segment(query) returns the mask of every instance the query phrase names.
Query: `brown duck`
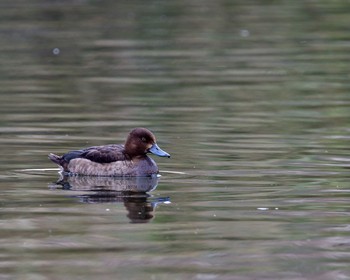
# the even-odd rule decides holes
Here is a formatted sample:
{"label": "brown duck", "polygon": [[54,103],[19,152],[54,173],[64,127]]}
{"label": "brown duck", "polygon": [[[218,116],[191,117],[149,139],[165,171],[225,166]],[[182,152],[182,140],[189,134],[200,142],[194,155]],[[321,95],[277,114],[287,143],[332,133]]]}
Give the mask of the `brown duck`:
{"label": "brown duck", "polygon": [[95,146],[79,150],[71,151],[61,156],[50,153],[48,157],[52,161],[60,166],[62,171],[69,174],[74,175],[105,176],[149,176],[153,174],[157,174],[159,170],[154,160],[146,154],[151,153],[161,157],[171,157],[157,145],[155,136],[147,128],[134,128],[129,134],[124,145],[113,144],[101,146]]}

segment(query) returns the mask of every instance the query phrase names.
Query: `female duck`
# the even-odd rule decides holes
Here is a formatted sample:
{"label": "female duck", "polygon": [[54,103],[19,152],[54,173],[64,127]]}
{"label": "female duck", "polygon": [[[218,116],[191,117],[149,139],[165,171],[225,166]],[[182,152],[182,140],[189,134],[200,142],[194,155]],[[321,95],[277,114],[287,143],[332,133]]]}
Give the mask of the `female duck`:
{"label": "female duck", "polygon": [[147,153],[151,153],[161,157],[170,157],[170,155],[158,147],[155,136],[148,129],[142,128],[134,128],[129,134],[124,145],[118,145],[114,144],[102,146],[95,146],[80,150],[71,151],[61,156],[50,153],[48,157],[52,161],[60,166],[63,172],[76,175],[105,176],[148,176],[159,172],[158,168],[154,160],[147,156]]}

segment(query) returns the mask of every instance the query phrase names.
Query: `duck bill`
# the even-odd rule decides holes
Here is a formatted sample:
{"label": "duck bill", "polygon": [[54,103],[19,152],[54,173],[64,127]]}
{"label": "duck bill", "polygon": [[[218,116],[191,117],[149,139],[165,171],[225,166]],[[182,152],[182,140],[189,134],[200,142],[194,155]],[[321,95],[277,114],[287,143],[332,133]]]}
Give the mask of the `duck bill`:
{"label": "duck bill", "polygon": [[155,142],[150,149],[148,151],[153,154],[161,157],[166,157],[170,158],[170,154],[169,154],[161,149],[159,147]]}

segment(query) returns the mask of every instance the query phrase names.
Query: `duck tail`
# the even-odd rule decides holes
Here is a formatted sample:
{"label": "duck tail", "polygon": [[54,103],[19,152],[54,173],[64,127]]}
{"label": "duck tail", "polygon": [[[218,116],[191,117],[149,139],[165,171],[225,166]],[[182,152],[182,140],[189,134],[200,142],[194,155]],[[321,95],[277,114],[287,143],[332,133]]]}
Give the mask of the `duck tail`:
{"label": "duck tail", "polygon": [[53,162],[59,165],[62,165],[62,157],[59,156],[55,154],[51,153],[48,155],[48,158]]}

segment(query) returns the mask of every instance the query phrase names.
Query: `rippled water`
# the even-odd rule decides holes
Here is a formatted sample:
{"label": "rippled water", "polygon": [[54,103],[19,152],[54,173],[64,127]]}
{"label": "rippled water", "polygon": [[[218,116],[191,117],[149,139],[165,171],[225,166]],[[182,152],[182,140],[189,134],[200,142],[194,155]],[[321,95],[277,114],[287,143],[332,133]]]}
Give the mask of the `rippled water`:
{"label": "rippled water", "polygon": [[[349,215],[350,188],[349,181],[350,98],[349,69],[349,5],[344,1],[279,2],[275,1],[167,1],[136,1],[121,3],[117,1],[2,1],[0,12],[0,80],[1,157],[0,162],[0,279],[313,279],[349,279],[350,238]],[[48,152],[60,154],[72,149],[110,143],[122,143],[130,129],[137,126],[149,127],[156,135],[160,146],[172,155],[172,159],[156,158],[162,177],[148,180],[100,178],[61,178],[47,157]]]}

